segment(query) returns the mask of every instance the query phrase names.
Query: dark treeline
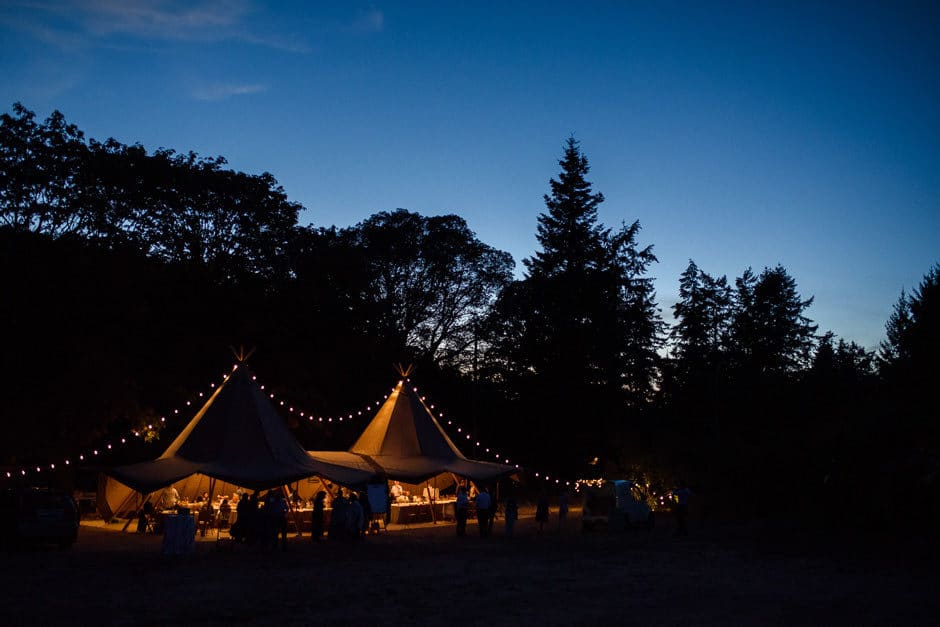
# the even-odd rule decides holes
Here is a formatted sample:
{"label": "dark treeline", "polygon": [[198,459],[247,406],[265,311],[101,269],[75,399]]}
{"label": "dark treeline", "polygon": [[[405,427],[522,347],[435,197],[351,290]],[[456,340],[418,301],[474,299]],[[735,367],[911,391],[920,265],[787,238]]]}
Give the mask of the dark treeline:
{"label": "dark treeline", "polygon": [[[402,209],[379,213],[350,228],[301,226],[299,211],[271,174],[251,175],[227,169],[225,160],[87,139],[57,111],[43,122],[19,105],[0,118],[0,247],[2,282],[0,321],[7,333],[0,368],[7,392],[0,422],[0,463],[19,466],[60,458],[167,416],[169,432],[179,428],[189,416],[167,414],[228,369],[228,346],[257,347],[250,363],[271,389],[306,410],[329,416],[360,409],[381,397],[395,380],[392,363],[416,363],[416,380],[472,433],[459,444],[467,455],[487,458],[486,446],[515,461],[567,477],[611,475],[642,477],[662,489],[685,476],[717,512],[748,515],[786,511],[828,515],[835,521],[927,520],[938,508],[938,427],[932,392],[938,377],[940,266],[931,268],[912,294],[901,293],[878,354],[819,329],[807,315],[811,304],[783,266],[749,269],[733,280],[712,276],[691,261],[680,278],[673,326],[665,325],[652,285],[653,247],[641,242],[638,222],[612,228],[599,223],[596,209],[605,199],[588,181],[589,165],[577,142],[569,138],[537,223],[539,248],[514,280],[512,257],[481,242],[458,215],[427,217]],[[361,421],[327,424],[291,423],[307,448],[345,448],[365,424]],[[110,452],[109,462],[157,454],[166,441]]]}

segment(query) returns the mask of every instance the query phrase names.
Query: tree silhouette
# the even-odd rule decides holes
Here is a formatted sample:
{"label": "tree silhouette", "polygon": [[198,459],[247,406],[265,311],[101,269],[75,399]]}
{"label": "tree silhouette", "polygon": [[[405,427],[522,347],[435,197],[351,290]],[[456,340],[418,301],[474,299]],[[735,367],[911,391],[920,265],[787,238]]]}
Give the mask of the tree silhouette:
{"label": "tree silhouette", "polygon": [[[526,275],[503,292],[490,319],[492,358],[502,366],[501,378],[509,391],[536,414],[539,428],[551,429],[555,442],[545,442],[551,456],[563,448],[584,458],[606,453],[612,445],[612,438],[626,429],[627,407],[642,408],[652,395],[662,324],[654,299],[654,289],[646,272],[655,259],[651,247],[637,248],[638,222],[614,232],[598,224],[597,207],[604,199],[585,178],[590,167],[576,140],[567,139],[558,178],[550,180],[551,194],[544,197],[547,211],[539,215],[537,238],[542,248],[525,261]],[[567,424],[576,415],[583,426],[573,438]]]}
{"label": "tree silhouette", "polygon": [[733,312],[732,305],[732,292],[724,276],[716,279],[699,268],[691,259],[686,269],[680,277],[679,288],[679,301],[672,307],[676,321],[670,332],[670,336],[679,372],[684,384],[690,383],[703,373],[714,369],[727,358]]}
{"label": "tree silhouette", "polygon": [[735,282],[735,313],[731,331],[732,346],[737,360],[737,365],[754,373],[768,375],[793,374],[808,365],[815,338],[816,325],[802,313],[813,303],[813,297],[803,300],[797,292],[796,283],[783,266],[779,265],[773,268],[766,268],[756,277],[749,267]]}
{"label": "tree silhouette", "polygon": [[500,290],[510,281],[513,262],[510,255],[482,243],[459,216],[453,215],[426,217],[400,208],[392,212],[379,212],[343,233],[350,243],[357,248],[365,261],[370,279],[370,293],[375,302],[376,317],[373,322],[391,344],[419,360],[451,365],[468,364],[477,326]]}

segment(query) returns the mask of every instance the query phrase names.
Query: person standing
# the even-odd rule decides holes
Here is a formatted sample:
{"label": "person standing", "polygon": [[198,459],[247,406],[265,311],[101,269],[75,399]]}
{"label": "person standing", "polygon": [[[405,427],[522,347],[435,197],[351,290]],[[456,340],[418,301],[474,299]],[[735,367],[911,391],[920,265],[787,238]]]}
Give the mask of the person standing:
{"label": "person standing", "polygon": [[345,525],[348,537],[354,541],[361,540],[364,523],[364,514],[362,506],[356,493],[351,493],[349,497],[349,502],[346,508],[346,521]]}
{"label": "person standing", "polygon": [[541,535],[543,531],[545,523],[548,522],[549,514],[549,504],[547,495],[543,493],[539,497],[537,502],[535,518],[538,525],[538,533]]}
{"label": "person standing", "polygon": [[559,494],[558,501],[559,509],[558,513],[559,521],[559,531],[563,530],[566,526],[566,522],[569,506],[568,496],[567,491],[563,491]]}
{"label": "person standing", "polygon": [[489,534],[489,521],[490,515],[491,499],[487,488],[482,488],[484,489],[477,494],[476,503],[477,514],[480,536],[486,538]]}
{"label": "person standing", "polygon": [[455,506],[456,531],[458,536],[464,536],[465,533],[469,507],[469,498],[465,486],[461,485],[458,489]]}
{"label": "person standing", "polygon": [[332,506],[332,511],[329,525],[328,540],[341,540],[345,532],[345,525],[347,505],[347,501],[343,495],[342,488],[339,488],[337,496],[333,499]]}
{"label": "person standing", "polygon": [[311,530],[312,540],[317,541],[321,540],[324,528],[325,506],[325,502],[326,492],[321,490],[316,494],[313,505],[313,509],[311,517]]}
{"label": "person standing", "polygon": [[685,481],[680,481],[678,488],[672,491],[672,495],[676,498],[677,502],[676,515],[676,536],[688,536],[688,502],[693,493],[687,485]]}
{"label": "person standing", "polygon": [[515,523],[518,519],[518,506],[514,497],[510,496],[506,500],[504,508],[505,526],[504,532],[506,537],[512,537],[513,535]]}

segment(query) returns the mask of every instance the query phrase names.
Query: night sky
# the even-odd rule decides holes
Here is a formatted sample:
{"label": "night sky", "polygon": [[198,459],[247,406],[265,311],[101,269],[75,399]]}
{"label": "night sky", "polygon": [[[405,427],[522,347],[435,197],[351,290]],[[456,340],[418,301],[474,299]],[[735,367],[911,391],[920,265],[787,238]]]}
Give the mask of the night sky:
{"label": "night sky", "polygon": [[600,218],[611,227],[638,219],[644,227],[639,243],[655,245],[658,300],[667,318],[676,298],[679,276],[691,257],[704,271],[733,279],[745,269],[783,264],[796,279],[801,293],[816,299],[808,314],[825,330],[873,349],[884,336],[884,323],[902,288],[910,290],[940,257],[940,13],[937,3],[649,3],[317,3],[222,1],[147,2],[142,0],[4,1],[0,8],[0,104],[5,112],[18,100],[43,118],[57,108],[91,137],[226,157],[236,170],[272,172],[292,199],[306,206],[301,223],[349,226],[377,211],[401,207],[427,214],[458,213],[485,242],[512,253],[518,263],[536,249],[536,220],[566,138],[573,132],[593,165],[589,178],[606,196]]}

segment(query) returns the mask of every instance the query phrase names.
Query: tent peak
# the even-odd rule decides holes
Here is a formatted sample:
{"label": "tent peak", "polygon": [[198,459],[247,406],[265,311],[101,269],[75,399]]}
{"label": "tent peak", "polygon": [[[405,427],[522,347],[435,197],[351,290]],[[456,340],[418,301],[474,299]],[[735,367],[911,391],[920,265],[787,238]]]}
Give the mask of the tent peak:
{"label": "tent peak", "polygon": [[410,364],[406,367],[403,367],[401,363],[395,364],[394,365],[396,372],[398,372],[401,377],[406,378],[413,372],[414,368],[414,364]]}
{"label": "tent peak", "polygon": [[246,363],[251,356],[252,356],[256,349],[254,346],[250,350],[246,351],[244,345],[239,345],[237,351],[234,347],[230,347],[237,361],[238,365],[242,365]]}

